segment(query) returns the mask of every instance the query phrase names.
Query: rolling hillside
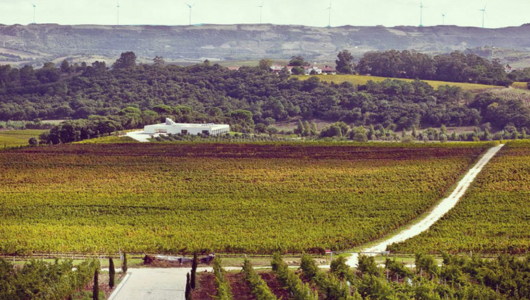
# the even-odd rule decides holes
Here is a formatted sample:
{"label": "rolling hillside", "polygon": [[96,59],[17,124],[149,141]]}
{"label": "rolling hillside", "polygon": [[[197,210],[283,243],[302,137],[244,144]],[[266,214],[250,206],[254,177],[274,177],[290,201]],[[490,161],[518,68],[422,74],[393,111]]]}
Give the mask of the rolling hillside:
{"label": "rolling hillside", "polygon": [[[213,60],[256,60],[266,57],[277,59],[283,59],[300,54],[311,60],[328,61],[333,60],[340,49],[349,49],[356,57],[370,50],[413,49],[428,53],[438,53],[492,46],[527,53],[530,49],[530,25],[496,29],[486,29],[470,27],[445,26],[425,27],[355,27],[351,26],[327,28],[277,25],[215,25],[187,26],[114,26],[92,25],[65,26],[54,24],[25,25],[0,25],[0,61],[7,63],[33,63],[67,57],[76,57],[81,60],[88,58],[96,59],[115,58],[123,51],[134,51],[139,57],[152,58],[157,55],[162,56],[169,61],[194,61],[208,59]],[[530,55],[525,54],[516,58],[520,60],[528,59]]]}

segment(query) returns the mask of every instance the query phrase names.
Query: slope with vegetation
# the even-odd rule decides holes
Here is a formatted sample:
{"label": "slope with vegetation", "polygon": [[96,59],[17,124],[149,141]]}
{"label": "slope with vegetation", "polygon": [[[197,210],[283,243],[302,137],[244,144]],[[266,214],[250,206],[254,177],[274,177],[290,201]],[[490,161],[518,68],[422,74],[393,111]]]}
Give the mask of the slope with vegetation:
{"label": "slope with vegetation", "polygon": [[381,125],[387,130],[393,130],[447,126],[474,126],[486,122],[494,112],[500,118],[494,124],[498,130],[513,124],[519,130],[530,127],[530,112],[517,101],[493,101],[489,107],[482,107],[482,100],[458,87],[450,86],[440,86],[435,90],[428,83],[418,80],[407,82],[397,80],[369,81],[364,85],[356,86],[348,82],[338,84],[321,82],[317,76],[301,81],[286,74],[275,75],[256,67],[244,67],[236,71],[231,71],[218,65],[202,64],[189,67],[165,66],[163,60],[158,57],[153,65],[137,64],[135,53],[125,52],[109,70],[104,62],[96,62],[90,66],[82,65],[72,66],[65,60],[58,69],[49,63],[37,71],[28,66],[20,69],[1,66],[0,79],[0,120],[64,119],[69,118],[78,119],[63,123],[41,138],[44,143],[65,143],[104,135],[120,129],[135,128],[170,117],[180,122],[204,122],[229,123],[234,131],[247,132],[274,132],[274,124],[281,121],[317,118],[334,122],[339,121],[358,126]]}
{"label": "slope with vegetation", "polygon": [[348,249],[381,236],[413,219],[433,205],[489,144],[446,144],[436,147],[425,144],[404,145],[374,144],[370,147],[344,144],[281,143],[261,144],[147,144],[67,145],[0,151],[0,206],[0,253],[25,254],[35,252],[57,252],[114,253],[120,249],[129,252],[186,253],[201,251],[258,253],[311,251],[320,253],[327,249]]}
{"label": "slope with vegetation", "polygon": [[528,224],[528,218],[530,211],[527,204],[530,194],[529,172],[530,168],[530,143],[526,141],[514,141],[508,143],[484,169],[478,176],[476,181],[456,207],[430,229],[416,237],[402,243],[390,246],[391,251],[408,253],[416,251],[422,251],[434,253],[446,252],[503,253],[526,253],[530,245],[528,234],[530,228]]}

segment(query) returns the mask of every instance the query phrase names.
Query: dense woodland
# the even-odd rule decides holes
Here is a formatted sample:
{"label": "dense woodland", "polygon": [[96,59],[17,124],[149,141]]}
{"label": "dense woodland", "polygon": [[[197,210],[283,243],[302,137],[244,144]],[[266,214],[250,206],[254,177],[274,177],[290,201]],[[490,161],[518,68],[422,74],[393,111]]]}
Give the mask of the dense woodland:
{"label": "dense woodland", "polygon": [[356,71],[362,74],[369,74],[377,76],[429,80],[435,80],[457,82],[462,82],[509,86],[515,80],[524,79],[524,74],[514,73],[511,77],[506,73],[503,65],[497,60],[491,61],[474,54],[468,54],[458,51],[453,52],[449,54],[442,54],[432,57],[426,54],[413,51],[403,51],[392,50],[383,52],[370,52],[366,53],[356,66]]}
{"label": "dense woodland", "polygon": [[[137,64],[135,54],[127,51],[110,68],[103,62],[96,62],[89,66],[85,64],[70,64],[65,60],[58,68],[52,63],[47,63],[39,70],[27,65],[19,69],[8,66],[0,66],[0,121],[55,119],[73,119],[55,130],[66,130],[62,137],[52,137],[50,143],[65,142],[105,134],[118,129],[135,128],[170,117],[181,122],[204,122],[229,123],[234,131],[250,133],[254,131],[266,132],[277,122],[295,119],[308,120],[315,118],[357,126],[379,125],[388,130],[394,130],[448,126],[474,126],[489,122],[496,129],[502,129],[506,126],[514,126],[519,129],[530,126],[530,112],[521,102],[504,100],[488,94],[481,94],[476,96],[457,87],[443,86],[435,90],[429,84],[418,80],[409,83],[397,80],[388,80],[379,83],[373,82],[360,86],[355,86],[351,83],[333,84],[322,82],[317,77],[302,81],[283,73],[277,76],[259,67],[243,67],[234,72],[216,64],[205,63],[187,67],[165,65],[162,57],[155,57],[153,65]],[[482,75],[494,80],[499,67],[497,63],[475,58],[493,71]],[[367,53],[356,68],[364,71],[370,57],[385,54]],[[471,60],[472,56],[454,53],[444,58],[454,58],[455,65],[461,58]],[[422,58],[427,61],[429,57],[415,52],[394,52]],[[372,66],[370,72],[374,75],[399,76],[406,73],[378,74]],[[340,53],[338,62],[344,59],[344,53]],[[503,78],[507,77],[502,69]],[[453,78],[436,78],[458,80]]]}

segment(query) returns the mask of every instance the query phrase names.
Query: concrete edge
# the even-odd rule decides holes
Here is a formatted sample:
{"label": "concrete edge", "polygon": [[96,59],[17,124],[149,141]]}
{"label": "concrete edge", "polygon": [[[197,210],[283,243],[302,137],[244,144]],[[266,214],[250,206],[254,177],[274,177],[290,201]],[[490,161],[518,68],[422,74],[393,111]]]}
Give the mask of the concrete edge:
{"label": "concrete edge", "polygon": [[128,279],[130,277],[131,273],[129,271],[124,278],[112,293],[109,298],[108,300],[113,300],[117,295]]}

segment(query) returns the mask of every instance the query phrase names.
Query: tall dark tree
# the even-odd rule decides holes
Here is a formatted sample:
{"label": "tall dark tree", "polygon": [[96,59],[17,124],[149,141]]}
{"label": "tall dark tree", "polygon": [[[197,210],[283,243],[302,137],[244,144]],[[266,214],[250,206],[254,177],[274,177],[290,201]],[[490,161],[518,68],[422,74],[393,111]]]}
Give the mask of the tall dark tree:
{"label": "tall dark tree", "polygon": [[289,61],[289,65],[292,66],[303,66],[308,65],[308,64],[302,56],[298,55],[299,56],[292,56],[292,59]]}
{"label": "tall dark tree", "polygon": [[125,252],[123,255],[122,271],[124,273],[126,273],[128,269],[127,264],[127,256]]}
{"label": "tall dark tree", "polygon": [[130,52],[125,52],[121,54],[120,58],[113,64],[113,68],[116,69],[130,69],[136,67],[136,56],[134,52],[128,51]]}
{"label": "tall dark tree", "polygon": [[113,260],[110,256],[109,258],[109,287],[112,288],[114,287],[115,283],[115,268]]}
{"label": "tall dark tree", "polygon": [[344,50],[340,52],[339,52],[337,56],[338,59],[334,62],[336,62],[336,69],[338,73],[345,74],[352,74],[353,72],[353,56],[348,50]]}
{"label": "tall dark tree", "polygon": [[186,300],[190,300],[192,299],[191,292],[190,275],[188,272],[186,276],[187,277],[185,291],[185,298]]}
{"label": "tall dark tree", "polygon": [[196,274],[198,263],[198,259],[197,252],[194,252],[193,257],[191,272],[191,278],[190,283],[191,289],[195,289],[196,285]]}
{"label": "tall dark tree", "polygon": [[99,291],[98,274],[98,269],[96,268],[94,273],[94,277],[93,281],[94,281],[93,287],[93,291],[92,298],[94,300],[99,300]]}

